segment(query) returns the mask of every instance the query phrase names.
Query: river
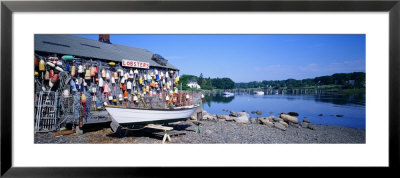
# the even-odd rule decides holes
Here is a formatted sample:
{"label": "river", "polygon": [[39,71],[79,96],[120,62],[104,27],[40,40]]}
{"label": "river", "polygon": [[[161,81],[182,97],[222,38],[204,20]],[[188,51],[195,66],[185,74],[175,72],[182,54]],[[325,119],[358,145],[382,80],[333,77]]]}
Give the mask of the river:
{"label": "river", "polygon": [[[365,100],[365,93],[359,94],[308,94],[292,95],[288,94],[270,95],[256,95],[245,93],[235,93],[235,96],[231,97],[224,97],[218,94],[214,95],[205,95],[205,101],[203,101],[203,109],[212,114],[224,114],[228,115],[230,110],[237,111],[241,111],[243,110],[249,113],[251,117],[266,117],[270,115],[279,116],[279,113],[297,112],[299,115],[299,121],[306,119],[314,124],[331,125],[343,126],[365,130],[366,121]],[[261,116],[251,112],[256,110],[262,111]]]}

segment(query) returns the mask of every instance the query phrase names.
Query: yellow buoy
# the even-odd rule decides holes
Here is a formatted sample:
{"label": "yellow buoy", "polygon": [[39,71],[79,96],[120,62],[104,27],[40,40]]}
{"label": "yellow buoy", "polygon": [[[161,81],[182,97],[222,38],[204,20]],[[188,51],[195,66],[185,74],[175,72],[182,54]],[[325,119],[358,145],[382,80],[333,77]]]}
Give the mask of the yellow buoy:
{"label": "yellow buoy", "polygon": [[83,93],[82,92],[81,99],[81,103],[85,104],[86,102],[86,95]]}
{"label": "yellow buoy", "polygon": [[39,63],[39,71],[45,71],[45,63],[43,59],[41,59]]}
{"label": "yellow buoy", "polygon": [[139,79],[139,84],[143,84],[143,80],[141,76]]}

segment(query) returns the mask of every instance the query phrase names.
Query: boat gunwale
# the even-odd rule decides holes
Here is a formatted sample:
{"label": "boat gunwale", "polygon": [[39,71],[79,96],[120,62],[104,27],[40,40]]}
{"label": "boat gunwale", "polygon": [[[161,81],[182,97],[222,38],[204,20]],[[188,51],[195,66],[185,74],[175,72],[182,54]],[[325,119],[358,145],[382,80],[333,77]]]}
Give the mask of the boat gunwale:
{"label": "boat gunwale", "polygon": [[181,111],[186,110],[195,109],[201,106],[196,106],[191,108],[187,108],[171,109],[166,109],[150,108],[134,108],[122,106],[116,106],[108,105],[104,107],[106,108],[110,108],[125,109],[131,109],[142,110],[146,110],[153,111],[151,110],[158,111]]}

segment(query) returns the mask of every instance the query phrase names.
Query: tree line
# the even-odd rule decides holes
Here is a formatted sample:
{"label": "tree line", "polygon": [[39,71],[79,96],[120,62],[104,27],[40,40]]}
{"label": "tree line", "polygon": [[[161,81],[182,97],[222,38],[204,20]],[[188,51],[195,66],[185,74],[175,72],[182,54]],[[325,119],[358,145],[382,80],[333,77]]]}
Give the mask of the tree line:
{"label": "tree line", "polygon": [[235,83],[232,79],[226,77],[222,78],[205,78],[201,73],[199,77],[192,75],[181,75],[178,85],[182,85],[182,90],[188,90],[191,88],[186,85],[191,81],[193,81],[200,85],[201,89],[207,90],[216,89],[227,89],[240,88],[244,89],[251,88],[272,88],[277,89],[285,87],[286,88],[301,88],[321,86],[331,85],[340,86],[344,89],[353,88],[365,88],[365,72],[355,72],[351,73],[336,73],[332,75],[328,76],[320,76],[318,77],[299,80],[294,79],[280,80],[270,80],[256,81]]}
{"label": "tree line", "polygon": [[313,87],[327,85],[340,85],[343,89],[354,88],[365,88],[365,72],[354,72],[352,73],[336,73],[332,75],[328,76],[320,76],[318,77],[299,80],[294,79],[280,80],[269,80],[257,81],[247,82],[235,83],[235,88],[272,88],[276,89],[284,87],[289,88],[300,88]]}
{"label": "tree line", "polygon": [[232,89],[235,87],[235,83],[232,79],[224,77],[225,78],[212,78],[208,77],[208,78],[203,77],[203,76],[202,72],[199,77],[192,75],[185,75],[180,76],[180,79],[178,85],[182,84],[182,89],[184,90],[188,90],[191,88],[186,85],[191,81],[197,82],[197,83],[201,88],[202,89],[206,90],[219,89]]}

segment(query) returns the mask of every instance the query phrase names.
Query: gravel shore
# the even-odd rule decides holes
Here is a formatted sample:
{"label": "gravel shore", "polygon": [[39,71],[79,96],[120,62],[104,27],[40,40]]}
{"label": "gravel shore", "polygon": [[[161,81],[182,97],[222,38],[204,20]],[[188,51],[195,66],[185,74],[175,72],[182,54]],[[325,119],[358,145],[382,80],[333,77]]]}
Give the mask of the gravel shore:
{"label": "gravel shore", "polygon": [[[189,121],[185,121],[178,123],[168,125],[174,128],[175,135],[171,135],[171,142],[165,143],[180,144],[211,144],[215,143],[236,144],[262,144],[301,143],[365,143],[366,137],[365,130],[337,126],[317,125],[312,125],[313,129],[298,127],[291,125],[284,131],[265,125],[253,123],[249,123],[245,124],[232,121],[217,120],[215,121],[207,120],[201,122],[200,128],[201,128],[200,134],[196,132],[197,126]],[[110,128],[100,128],[89,131],[84,131],[83,134],[73,134],[54,137],[52,133],[36,133],[34,137],[34,142],[40,144],[46,143],[69,144],[83,143],[87,144],[106,143],[151,144],[161,144],[163,134],[157,130],[149,129],[144,129],[127,132],[125,137],[120,138],[112,132]]]}

